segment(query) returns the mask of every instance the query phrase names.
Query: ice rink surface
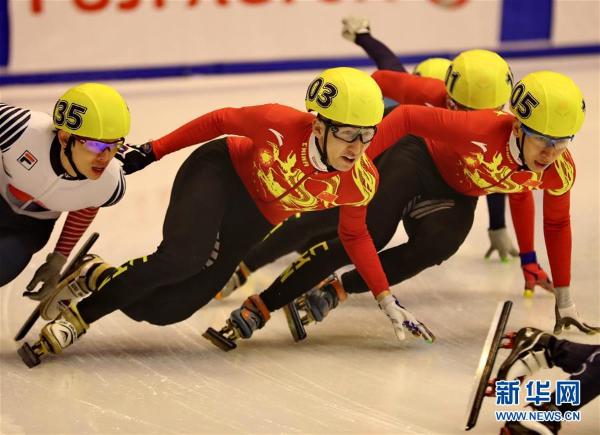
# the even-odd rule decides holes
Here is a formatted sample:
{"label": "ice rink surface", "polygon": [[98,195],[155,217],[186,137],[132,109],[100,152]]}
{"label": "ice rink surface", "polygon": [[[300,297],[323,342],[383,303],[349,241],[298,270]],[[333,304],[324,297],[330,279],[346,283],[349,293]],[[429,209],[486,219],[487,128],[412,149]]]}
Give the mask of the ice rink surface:
{"label": "ice rink surface", "polygon": [[[309,328],[306,341],[294,344],[281,311],[276,313],[266,327],[231,353],[222,352],[200,336],[208,326],[219,327],[250,293],[262,290],[285,265],[283,260],[256,273],[244,288],[225,301],[213,301],[186,321],[166,328],[137,323],[117,312],[93,324],[86,337],[59,357],[49,358],[35,369],[28,369],[17,356],[14,334],[35,305],[21,297],[24,287],[47,252],[43,249],[15,281],[0,290],[1,305],[0,348],[0,431],[4,434],[85,434],[268,433],[355,434],[456,433],[463,431],[466,409],[481,348],[498,301],[510,299],[515,303],[508,329],[530,325],[550,331],[553,325],[553,296],[540,290],[531,301],[521,297],[523,281],[518,259],[506,264],[482,259],[488,245],[486,201],[480,199],[473,230],[457,254],[451,260],[393,288],[400,300],[437,335],[437,341],[430,346],[423,342],[397,343],[389,322],[368,294],[351,297],[320,324]],[[126,97],[134,119],[129,142],[138,143],[160,136],[200,114],[219,107],[277,102],[301,108],[306,85],[315,73],[303,73],[210,77],[113,83]],[[533,70],[550,69],[569,74],[581,87],[587,100],[587,121],[571,148],[577,164],[577,178],[572,194],[573,262],[572,292],[579,310],[589,323],[600,320],[599,233],[600,57],[543,58],[511,62],[516,79]],[[190,151],[184,150],[128,178],[127,196],[117,206],[101,211],[92,228],[102,234],[94,250],[113,265],[152,252],[160,241],[162,221],[175,171]],[[56,99],[69,85],[0,88],[3,102],[50,113]],[[600,404],[598,399],[582,409],[582,423],[564,423],[562,433],[600,434]],[[497,433],[501,425],[494,420],[495,403],[488,398],[474,433]],[[548,270],[541,225],[541,197],[537,195],[536,245],[541,265]],[[600,338],[569,331],[562,336],[581,342],[600,344]],[[557,369],[539,373],[539,379],[567,377]],[[198,215],[198,225],[202,225],[202,210],[195,210],[191,203],[189,212]],[[28,336],[29,342],[38,336],[41,320]],[[401,242],[406,237],[400,229],[393,242]],[[61,224],[57,225],[49,246],[53,246]]]}

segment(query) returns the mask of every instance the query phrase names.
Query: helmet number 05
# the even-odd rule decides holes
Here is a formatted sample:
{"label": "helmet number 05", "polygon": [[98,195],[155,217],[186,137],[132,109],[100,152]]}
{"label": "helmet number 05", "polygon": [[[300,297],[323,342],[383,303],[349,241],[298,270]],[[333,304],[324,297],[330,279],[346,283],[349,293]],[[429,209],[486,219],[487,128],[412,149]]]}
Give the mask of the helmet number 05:
{"label": "helmet number 05", "polygon": [[307,92],[306,99],[312,101],[316,101],[319,106],[323,108],[327,108],[331,106],[334,97],[338,94],[338,90],[333,84],[329,83],[325,83],[323,79],[319,77],[312,82],[308,88]]}
{"label": "helmet number 05", "polygon": [[528,118],[531,116],[533,108],[537,107],[539,105],[539,101],[534,98],[530,92],[525,92],[525,86],[522,82],[513,89],[511,97],[511,103],[512,107],[516,108],[519,115],[523,118]]}
{"label": "helmet number 05", "polygon": [[68,102],[64,100],[58,100],[54,113],[54,119],[56,124],[61,126],[65,124],[69,129],[76,130],[81,127],[83,122],[82,115],[86,113],[87,108],[78,104],[73,103],[69,106]]}

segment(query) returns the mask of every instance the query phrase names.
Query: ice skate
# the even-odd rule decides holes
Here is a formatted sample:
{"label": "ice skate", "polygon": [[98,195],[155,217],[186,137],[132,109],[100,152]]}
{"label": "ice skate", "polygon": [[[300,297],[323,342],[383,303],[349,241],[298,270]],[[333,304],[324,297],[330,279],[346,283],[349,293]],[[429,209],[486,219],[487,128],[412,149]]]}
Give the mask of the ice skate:
{"label": "ice skate", "polygon": [[99,256],[93,254],[89,254],[84,256],[78,264],[74,266],[74,270],[68,275],[60,281],[56,289],[46,298],[40,302],[39,307],[40,316],[45,320],[53,320],[58,316],[61,310],[72,302],[77,302],[97,290],[98,284],[98,279],[103,272],[112,267],[103,261]]}
{"label": "ice skate", "polygon": [[536,371],[543,368],[551,368],[553,365],[550,357],[548,348],[550,344],[554,339],[551,335],[535,328],[527,327],[519,330],[512,340],[510,346],[512,350],[510,354],[502,364],[499,369],[497,377],[498,380],[511,380],[528,376],[532,374]]}
{"label": "ice skate", "polygon": [[344,290],[341,283],[334,274],[322,282],[317,286],[284,307],[284,311],[286,316],[291,334],[296,342],[306,338],[306,332],[304,326],[313,323],[322,321],[338,304],[347,298],[347,294]]}
{"label": "ice skate", "polygon": [[251,272],[243,261],[236,268],[233,274],[225,285],[221,290],[215,297],[218,301],[226,298],[230,296],[233,292],[245,284]]}
{"label": "ice skate", "polygon": [[[66,277],[71,275],[82,261],[99,237],[98,233],[94,232],[89,237],[62,272],[60,282],[64,281]],[[15,341],[21,341],[28,333],[40,316],[41,314],[41,308],[45,301],[41,301],[36,307],[21,327],[14,338]],[[59,308],[54,316],[50,318],[50,313],[46,314],[46,320],[53,320],[58,314]],[[56,300],[61,300],[58,298],[53,298]]]}
{"label": "ice skate", "polygon": [[31,368],[37,365],[41,362],[41,358],[49,354],[60,354],[63,350],[71,345],[90,328],[81,317],[74,302],[69,305],[61,310],[57,318],[45,325],[42,329],[39,340],[32,345],[25,343],[18,351],[18,353],[26,365]]}
{"label": "ice skate", "polygon": [[476,424],[483,400],[487,396],[492,396],[495,394],[493,384],[490,380],[492,372],[499,348],[506,348],[511,345],[505,341],[511,339],[512,335],[505,336],[505,330],[512,306],[512,301],[505,301],[504,303],[500,303],[492,320],[482,351],[477,369],[475,382],[469,403],[467,418],[465,429],[468,430],[472,429]]}
{"label": "ice skate", "polygon": [[235,341],[240,338],[247,339],[251,337],[254,331],[263,327],[270,318],[270,312],[262,300],[259,295],[252,295],[244,302],[240,308],[232,312],[225,326],[218,331],[212,328],[207,329],[203,336],[218,347],[225,351],[229,351],[237,347]]}

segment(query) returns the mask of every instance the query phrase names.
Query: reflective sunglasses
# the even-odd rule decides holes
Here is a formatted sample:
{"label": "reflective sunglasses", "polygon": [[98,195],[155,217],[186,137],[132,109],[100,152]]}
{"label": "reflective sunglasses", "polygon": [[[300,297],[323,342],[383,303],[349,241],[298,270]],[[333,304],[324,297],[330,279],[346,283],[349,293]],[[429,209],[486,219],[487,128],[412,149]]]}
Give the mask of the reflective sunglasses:
{"label": "reflective sunglasses", "polygon": [[573,136],[561,138],[556,138],[541,134],[527,127],[523,124],[521,124],[521,128],[524,134],[530,137],[539,144],[541,144],[546,147],[552,147],[558,150],[565,150],[575,137]]}
{"label": "reflective sunglasses", "polygon": [[363,127],[333,124],[331,121],[326,121],[334,137],[335,137],[348,143],[352,143],[358,138],[360,138],[361,143],[366,144],[370,143],[373,139],[377,130],[377,127]]}
{"label": "reflective sunglasses", "polygon": [[125,139],[121,138],[110,142],[87,138],[75,136],[75,140],[81,143],[90,151],[95,154],[99,154],[103,152],[108,149],[110,153],[111,152],[125,144]]}

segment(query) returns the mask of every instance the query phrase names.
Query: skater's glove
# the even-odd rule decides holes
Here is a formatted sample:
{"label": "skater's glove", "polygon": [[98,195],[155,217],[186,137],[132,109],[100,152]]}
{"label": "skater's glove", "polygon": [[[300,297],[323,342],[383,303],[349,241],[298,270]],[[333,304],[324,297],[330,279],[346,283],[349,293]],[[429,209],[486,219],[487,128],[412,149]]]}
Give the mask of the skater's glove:
{"label": "skater's glove", "polygon": [[[22,294],[32,300],[41,301],[55,289],[59,282],[60,276],[60,272],[66,262],[67,258],[58,252],[54,252],[47,255],[45,263],[37,269],[31,281],[27,286],[27,291]],[[35,287],[40,283],[44,284],[38,291],[34,291]]]}
{"label": "skater's glove", "polygon": [[370,33],[370,28],[368,19],[360,17],[355,17],[351,16],[342,19],[343,28],[342,29],[342,36],[352,42],[355,42],[357,35],[362,34]]}
{"label": "skater's glove", "polygon": [[525,289],[524,296],[532,296],[536,285],[541,287],[546,290],[553,292],[554,288],[552,283],[548,275],[537,262],[535,251],[530,253],[520,254],[522,268],[525,284]]}
{"label": "skater's glove", "polygon": [[122,164],[123,171],[127,174],[131,174],[144,168],[155,161],[156,161],[156,157],[153,152],[152,144],[149,142],[141,145],[132,145],[126,144],[121,147],[115,156]]}
{"label": "skater's glove", "polygon": [[559,308],[555,305],[555,316],[556,320],[554,328],[554,334],[560,334],[563,329],[569,329],[571,325],[574,326],[582,332],[588,334],[593,334],[600,333],[600,327],[593,326],[585,322],[577,310],[575,304],[573,304],[567,307]]}
{"label": "skater's glove", "polygon": [[519,257],[519,252],[514,246],[506,228],[499,228],[501,229],[488,230],[488,234],[490,241],[490,246],[485,255],[486,260],[496,251],[497,251],[502,262],[508,262],[511,257]]}
{"label": "skater's glove", "polygon": [[431,343],[436,339],[428,328],[414,317],[410,312],[401,305],[394,295],[387,291],[378,296],[377,298],[380,309],[386,314],[392,323],[397,338],[402,341],[406,339],[406,331],[414,338],[423,338],[426,342]]}

